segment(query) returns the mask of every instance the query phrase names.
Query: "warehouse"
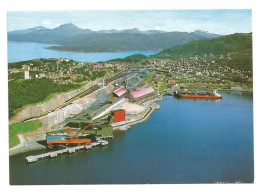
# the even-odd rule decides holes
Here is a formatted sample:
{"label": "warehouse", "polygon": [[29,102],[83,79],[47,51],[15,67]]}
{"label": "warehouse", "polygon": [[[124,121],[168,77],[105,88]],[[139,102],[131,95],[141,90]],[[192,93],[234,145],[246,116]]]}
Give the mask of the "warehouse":
{"label": "warehouse", "polygon": [[154,91],[153,87],[149,86],[150,87],[143,88],[130,92],[130,96],[133,101],[138,101],[144,99],[144,98],[152,96],[156,94],[155,89]]}
{"label": "warehouse", "polygon": [[120,97],[124,96],[127,92],[128,91],[124,88],[122,87],[114,91],[114,95],[118,97]]}

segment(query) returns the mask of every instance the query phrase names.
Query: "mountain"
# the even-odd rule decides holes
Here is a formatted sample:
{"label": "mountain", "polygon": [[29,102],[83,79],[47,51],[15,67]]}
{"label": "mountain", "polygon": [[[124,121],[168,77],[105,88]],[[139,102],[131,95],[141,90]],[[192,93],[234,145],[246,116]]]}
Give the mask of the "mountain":
{"label": "mountain", "polygon": [[109,30],[104,30],[96,31],[99,33],[119,33],[120,31],[113,29]]}
{"label": "mountain", "polygon": [[158,30],[151,30],[143,31],[137,28],[132,28],[134,29],[127,29],[119,31],[119,32],[123,33],[132,34],[153,34],[162,33],[166,33],[166,31]]}
{"label": "mountain", "polygon": [[200,36],[208,38],[216,38],[220,36],[220,35],[207,32],[207,31],[200,30],[196,30],[192,33],[194,33]]}
{"label": "mountain", "polygon": [[37,26],[37,27],[25,29],[20,30],[16,30],[8,32],[8,34],[25,34],[36,31],[44,29],[48,29],[42,26]]}
{"label": "mountain", "polygon": [[244,51],[248,52],[252,50],[252,33],[235,33],[237,34],[227,35],[212,39],[203,39],[195,41],[190,42],[185,44],[166,49],[157,54],[154,55],[154,57],[161,58],[170,58],[182,56],[191,56],[214,53],[215,54],[225,54],[233,52]]}
{"label": "mountain", "polygon": [[29,33],[23,34],[13,34],[9,32],[8,35],[8,41],[28,42],[47,43],[55,44],[58,42],[57,41],[70,36],[79,34],[84,33],[89,33],[90,30],[88,30],[82,29],[73,24],[69,23],[60,26],[53,29],[49,29],[47,28],[40,30],[33,31]]}
{"label": "mountain", "polygon": [[75,34],[74,33],[82,32],[85,30],[83,29],[82,29],[75,25],[71,23],[67,23],[69,24],[64,24],[59,26],[59,27],[52,29],[51,31],[63,32]]}
{"label": "mountain", "polygon": [[108,30],[93,31],[91,32],[104,33],[118,33],[133,34],[153,34],[160,33],[164,33],[167,31],[157,30],[149,30],[143,31],[137,28],[132,28],[134,29],[117,30],[114,29]]}
{"label": "mountain", "polygon": [[161,50],[166,49],[171,47],[189,42],[195,40],[202,39],[202,37],[197,35],[193,33],[181,32],[169,32],[165,33],[147,34],[123,33],[107,33],[109,34],[98,33],[80,34],[61,39],[56,41],[55,43],[62,46],[54,46],[50,47],[50,49],[62,51],[88,52],[104,52],[108,51],[112,52],[117,51],[125,51],[142,50],[146,51],[155,50]]}
{"label": "mountain", "polygon": [[8,33],[8,41],[28,42],[32,42],[56,44],[61,46],[53,46],[49,48],[51,49],[61,51],[86,52],[110,52],[119,51],[142,50],[161,50],[169,48],[174,46],[179,45],[192,41],[207,38],[211,38],[214,34],[193,32],[192,33],[182,32],[167,32],[159,30],[152,30],[142,31],[136,28],[123,30],[120,31],[116,30],[110,30],[92,31],[88,29],[82,29],[71,23],[65,24],[53,29],[44,29],[38,30],[23,34],[15,34],[11,32]]}

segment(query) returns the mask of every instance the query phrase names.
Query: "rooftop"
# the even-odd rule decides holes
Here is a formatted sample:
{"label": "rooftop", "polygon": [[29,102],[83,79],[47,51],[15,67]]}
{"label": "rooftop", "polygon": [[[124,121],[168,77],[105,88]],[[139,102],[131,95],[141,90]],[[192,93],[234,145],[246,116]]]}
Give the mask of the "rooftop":
{"label": "rooftop", "polygon": [[126,89],[122,88],[120,88],[116,90],[115,89],[114,94],[117,95],[119,97],[126,93],[127,92]]}
{"label": "rooftop", "polygon": [[154,87],[148,86],[150,87],[143,88],[130,92],[131,97],[134,99],[141,97],[150,93],[152,93],[156,91],[152,88]]}

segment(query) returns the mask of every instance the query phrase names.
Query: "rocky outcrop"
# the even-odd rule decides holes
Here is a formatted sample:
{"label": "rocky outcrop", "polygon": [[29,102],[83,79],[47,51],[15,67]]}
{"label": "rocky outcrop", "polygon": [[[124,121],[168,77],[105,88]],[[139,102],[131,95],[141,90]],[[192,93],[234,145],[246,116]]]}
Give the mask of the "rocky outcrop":
{"label": "rocky outcrop", "polygon": [[49,100],[43,103],[34,104],[26,107],[21,110],[14,118],[12,121],[13,122],[17,122],[22,121],[26,119],[37,117],[42,115],[63,105],[69,100],[73,98],[87,90],[93,86],[97,84],[97,81],[93,81],[84,86],[79,89],[66,93],[58,94],[54,96]]}
{"label": "rocky outcrop", "polygon": [[23,134],[23,135],[26,140],[30,140],[45,134],[47,132],[54,128],[56,128],[59,126],[65,126],[62,124],[66,118],[73,116],[81,112],[86,104],[91,104],[96,101],[96,99],[97,95],[101,92],[109,93],[111,90],[113,86],[112,87],[111,85],[104,88],[101,88],[97,90],[92,93],[72,102],[72,103],[60,109],[51,112],[44,116],[37,118],[38,119],[42,122],[42,126],[40,128],[35,131],[24,133]]}

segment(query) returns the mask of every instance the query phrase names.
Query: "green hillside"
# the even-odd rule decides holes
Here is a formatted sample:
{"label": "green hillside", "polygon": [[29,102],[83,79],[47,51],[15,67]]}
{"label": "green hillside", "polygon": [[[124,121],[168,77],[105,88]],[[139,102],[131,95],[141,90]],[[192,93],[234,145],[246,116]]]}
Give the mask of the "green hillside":
{"label": "green hillside", "polygon": [[59,93],[64,92],[75,89],[81,87],[77,84],[59,84],[55,83],[52,79],[29,79],[27,80],[19,79],[17,80],[9,81],[8,83],[9,105],[9,117],[12,117],[17,109],[22,107],[26,105],[36,103],[42,101],[50,96],[55,93]]}
{"label": "green hillside", "polygon": [[131,55],[124,58],[113,59],[109,61],[117,61],[121,62],[119,61],[126,62],[137,62],[143,59],[145,59],[149,58],[148,56],[141,54],[133,54],[135,55]]}
{"label": "green hillside", "polygon": [[159,53],[154,55],[154,57],[159,58],[172,58],[180,56],[190,56],[206,54],[211,54],[209,53],[218,54],[226,54],[232,52],[243,51],[247,51],[245,52],[251,51],[252,47],[252,34],[247,34],[237,33],[235,34],[229,35],[216,38],[212,39],[205,39],[194,41],[167,49]]}
{"label": "green hillside", "polygon": [[176,59],[180,57],[202,56],[206,54],[208,55],[212,53],[212,54],[217,55],[224,55],[231,54],[231,60],[223,60],[219,61],[220,64],[227,65],[233,68],[243,70],[252,70],[252,33],[245,34],[243,33],[237,33],[232,35],[222,36],[217,38],[211,39],[203,39],[191,42],[181,45],[170,48],[152,56],[151,57],[159,59]]}

